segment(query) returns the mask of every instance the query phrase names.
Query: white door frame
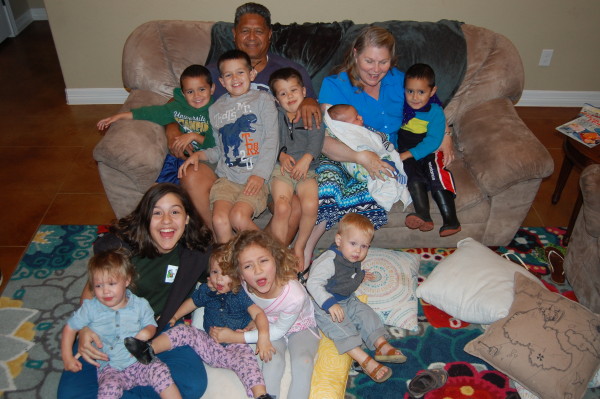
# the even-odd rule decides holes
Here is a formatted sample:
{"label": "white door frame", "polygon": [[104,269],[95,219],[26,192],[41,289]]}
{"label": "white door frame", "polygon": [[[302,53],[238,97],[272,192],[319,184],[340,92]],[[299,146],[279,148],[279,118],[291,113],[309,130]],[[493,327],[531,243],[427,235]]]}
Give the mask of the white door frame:
{"label": "white door frame", "polygon": [[16,23],[11,9],[9,0],[0,0],[2,8],[1,12],[5,14],[9,24],[10,33],[10,37],[14,37],[16,36],[18,32]]}

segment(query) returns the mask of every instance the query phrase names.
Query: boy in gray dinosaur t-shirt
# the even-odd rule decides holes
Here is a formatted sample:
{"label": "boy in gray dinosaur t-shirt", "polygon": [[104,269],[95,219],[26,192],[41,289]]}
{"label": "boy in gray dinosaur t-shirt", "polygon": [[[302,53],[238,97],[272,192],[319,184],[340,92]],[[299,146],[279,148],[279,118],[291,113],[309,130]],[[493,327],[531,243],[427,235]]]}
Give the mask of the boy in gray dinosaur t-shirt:
{"label": "boy in gray dinosaur t-shirt", "polygon": [[225,53],[219,58],[218,67],[221,75],[219,80],[228,93],[220,97],[209,109],[210,120],[216,139],[216,147],[193,153],[179,169],[179,177],[185,176],[187,167],[193,165],[195,171],[199,162],[205,160],[217,164],[216,171],[218,178],[211,189],[210,196],[214,231],[217,243],[227,243],[235,232],[260,229],[252,220],[265,210],[268,193],[267,184],[275,163],[279,148],[277,113],[273,97],[267,92],[250,89],[250,84],[256,74],[246,53],[239,50],[232,50]]}

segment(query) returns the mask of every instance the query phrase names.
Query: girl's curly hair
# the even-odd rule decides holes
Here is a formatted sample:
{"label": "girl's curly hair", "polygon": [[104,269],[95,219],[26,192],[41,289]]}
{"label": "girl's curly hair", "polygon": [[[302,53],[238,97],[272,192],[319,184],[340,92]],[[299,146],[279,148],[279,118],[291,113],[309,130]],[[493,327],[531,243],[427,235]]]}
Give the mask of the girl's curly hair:
{"label": "girl's curly hair", "polygon": [[[255,245],[267,249],[275,259],[277,281],[281,284],[296,278],[296,267],[297,259],[290,249],[286,247],[268,233],[260,230],[249,230],[241,232],[234,237],[227,245],[225,260],[222,267],[223,273],[231,276],[234,281],[232,285],[241,284],[239,256],[247,247]],[[248,290],[252,293],[252,288],[248,285]]]}
{"label": "girl's curly hair", "polygon": [[[230,267],[227,254],[228,254],[227,250],[228,248],[226,244],[217,244],[213,245],[209,261],[209,270],[214,261],[216,262],[220,268],[223,275],[228,276],[232,279],[231,290],[234,294],[238,293],[241,287],[241,282],[237,275],[237,272]],[[209,279],[210,277],[210,269],[209,271]]]}

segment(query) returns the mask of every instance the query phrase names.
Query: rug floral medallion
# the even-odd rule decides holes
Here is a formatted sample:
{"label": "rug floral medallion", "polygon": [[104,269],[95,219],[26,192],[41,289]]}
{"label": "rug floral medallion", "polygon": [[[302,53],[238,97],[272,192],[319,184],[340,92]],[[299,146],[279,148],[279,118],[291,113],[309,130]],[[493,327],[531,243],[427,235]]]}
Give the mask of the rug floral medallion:
{"label": "rug floral medallion", "polygon": [[97,226],[68,226],[46,225],[39,229],[7,286],[0,301],[0,385],[0,392],[4,391],[4,397],[41,398],[49,398],[56,397],[56,390],[63,367],[60,355],[60,336],[65,319],[77,308],[86,279],[86,267],[90,254],[92,244],[97,236]]}
{"label": "rug floral medallion", "polygon": [[[79,305],[80,297],[87,278],[86,267],[98,230],[97,226],[67,226],[45,225],[40,227],[0,299],[0,397],[8,399],[23,398],[54,398],[63,368],[60,353],[60,335],[65,321]],[[451,376],[441,397],[426,395],[424,399],[437,398],[516,398],[514,389],[507,378],[479,359],[469,355],[463,350],[465,344],[482,333],[482,326],[462,322],[421,301],[419,308],[419,331],[414,332],[388,327],[394,342],[411,360],[403,365],[392,365],[393,377],[385,384],[375,384],[364,374],[351,370],[346,392],[347,399],[390,398],[404,398],[407,383],[417,372],[433,365],[446,368]],[[565,250],[560,243],[565,230],[557,228],[522,228],[508,246],[497,248],[498,253],[512,252],[517,255],[535,272],[539,273],[548,288],[569,297],[574,297],[568,284],[557,287],[549,282],[544,249],[550,246],[563,255]],[[404,249],[421,256],[419,275],[423,279],[447,256],[456,249],[433,248],[429,249]]]}

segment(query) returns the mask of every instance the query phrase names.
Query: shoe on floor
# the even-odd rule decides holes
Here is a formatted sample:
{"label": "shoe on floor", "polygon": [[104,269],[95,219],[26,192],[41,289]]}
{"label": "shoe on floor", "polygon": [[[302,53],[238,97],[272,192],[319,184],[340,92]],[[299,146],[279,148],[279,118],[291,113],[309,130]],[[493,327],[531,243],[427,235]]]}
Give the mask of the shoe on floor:
{"label": "shoe on floor", "polygon": [[422,397],[427,393],[443,386],[446,382],[448,378],[448,374],[446,370],[439,368],[431,369],[424,370],[416,375],[410,382],[408,386],[409,395],[413,398],[417,399]]}
{"label": "shoe on floor", "polygon": [[564,259],[561,253],[552,247],[548,247],[545,249],[545,253],[547,260],[548,267],[550,271],[551,280],[555,283],[560,285],[565,283],[565,278],[563,265]]}
{"label": "shoe on floor", "polygon": [[140,340],[133,337],[128,337],[124,339],[124,344],[127,350],[141,363],[146,365],[150,363],[156,356],[154,353],[153,349],[149,342]]}

